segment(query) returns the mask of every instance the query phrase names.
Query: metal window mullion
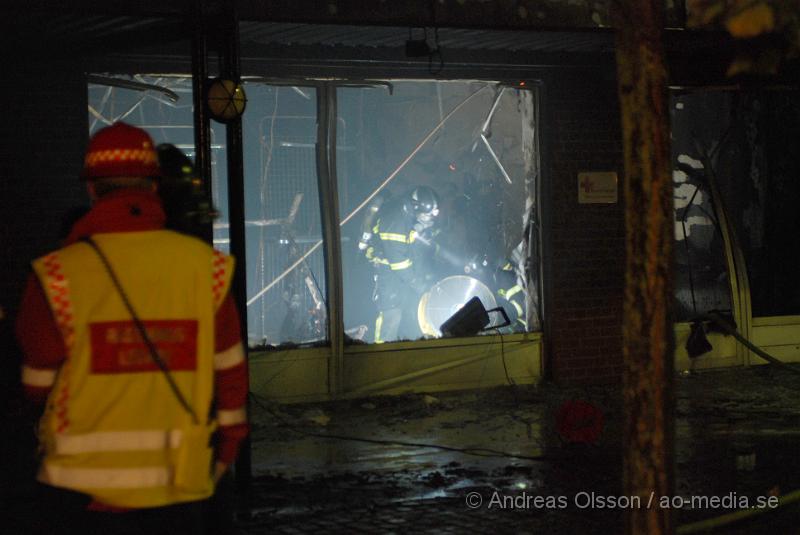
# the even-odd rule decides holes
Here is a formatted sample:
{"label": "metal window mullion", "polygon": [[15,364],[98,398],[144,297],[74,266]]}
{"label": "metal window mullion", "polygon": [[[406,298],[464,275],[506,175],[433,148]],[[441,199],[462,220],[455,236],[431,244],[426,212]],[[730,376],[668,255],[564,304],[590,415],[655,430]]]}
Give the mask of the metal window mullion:
{"label": "metal window mullion", "polygon": [[336,169],[336,85],[324,83],[317,86],[317,113],[318,119],[316,153],[319,196],[322,226],[326,281],[328,329],[331,353],[328,363],[328,392],[330,396],[335,397],[342,392],[342,380],[344,341],[343,312],[343,284]]}
{"label": "metal window mullion", "polygon": [[[207,95],[206,82],[208,67],[208,53],[207,36],[205,28],[205,12],[202,0],[195,0],[193,4],[192,19],[193,30],[192,37],[192,88],[194,119],[195,166],[205,186],[207,198],[212,199],[212,181],[210,129],[210,120],[205,104]],[[209,225],[205,237],[209,243],[213,243],[213,231]]]}
{"label": "metal window mullion", "polygon": [[[240,318],[240,338],[244,344],[246,355],[245,362],[249,381],[249,365],[247,301],[245,202],[244,164],[242,119],[240,115],[225,125],[225,144],[227,168],[227,209],[229,225],[230,252],[237,260],[230,290],[235,300]],[[238,12],[231,0],[224,25],[225,33],[224,46],[220,53],[222,75],[231,80],[239,80],[241,74]],[[250,490],[252,483],[252,444],[249,435],[242,444],[235,465],[235,475],[237,488],[244,491]],[[202,104],[195,103],[195,110],[205,109],[205,95]],[[211,169],[211,153],[210,145],[206,165]],[[247,413],[250,414],[250,396],[247,400]],[[210,125],[208,114],[205,112],[205,121]]]}
{"label": "metal window mullion", "polygon": [[548,77],[545,81],[537,85],[537,100],[536,111],[543,115],[537,119],[537,149],[539,153],[537,185],[539,217],[539,252],[538,267],[540,271],[539,281],[541,285],[539,291],[540,305],[539,309],[542,335],[540,365],[541,377],[547,381],[555,378],[555,364],[553,356],[553,296],[555,292],[554,281],[554,214],[555,201],[554,186],[554,177],[552,157],[555,147],[553,131],[549,125],[555,124],[556,114],[554,100],[552,96],[554,81],[552,77]]}

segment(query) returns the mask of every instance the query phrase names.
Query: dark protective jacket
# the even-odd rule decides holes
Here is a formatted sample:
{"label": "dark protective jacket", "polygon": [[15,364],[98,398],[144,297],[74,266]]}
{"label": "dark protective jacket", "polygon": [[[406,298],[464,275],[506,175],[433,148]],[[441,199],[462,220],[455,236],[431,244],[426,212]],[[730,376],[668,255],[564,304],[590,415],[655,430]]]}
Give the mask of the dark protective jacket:
{"label": "dark protective jacket", "polygon": [[525,310],[526,306],[526,292],[513,268],[512,264],[508,262],[496,272],[495,277],[497,288],[497,296],[498,304],[502,306],[506,311],[512,323],[510,329],[514,332],[521,332],[527,330],[527,326]]}
{"label": "dark protective jacket", "polygon": [[376,294],[374,298],[379,309],[399,307],[405,293],[418,291],[420,282],[419,276],[421,257],[420,247],[426,247],[421,244],[419,233],[415,227],[416,221],[414,214],[404,209],[403,202],[392,202],[383,206],[377,216],[371,230],[372,236],[365,251],[365,257],[376,267]]}

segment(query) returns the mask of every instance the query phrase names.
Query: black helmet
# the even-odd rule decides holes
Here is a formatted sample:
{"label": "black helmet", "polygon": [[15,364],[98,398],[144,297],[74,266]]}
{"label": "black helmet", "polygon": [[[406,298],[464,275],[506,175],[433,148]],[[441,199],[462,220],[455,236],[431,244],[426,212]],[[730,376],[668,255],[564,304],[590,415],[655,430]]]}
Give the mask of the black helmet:
{"label": "black helmet", "polygon": [[409,200],[409,204],[417,219],[422,222],[432,222],[435,217],[439,215],[439,197],[433,189],[427,186],[417,186],[411,193]]}
{"label": "black helmet", "polygon": [[204,238],[210,229],[212,223],[218,214],[207,197],[204,183],[201,177],[197,173],[192,161],[179,149],[171,144],[164,143],[157,146],[157,154],[161,173],[159,191],[167,218],[166,224],[167,228]]}

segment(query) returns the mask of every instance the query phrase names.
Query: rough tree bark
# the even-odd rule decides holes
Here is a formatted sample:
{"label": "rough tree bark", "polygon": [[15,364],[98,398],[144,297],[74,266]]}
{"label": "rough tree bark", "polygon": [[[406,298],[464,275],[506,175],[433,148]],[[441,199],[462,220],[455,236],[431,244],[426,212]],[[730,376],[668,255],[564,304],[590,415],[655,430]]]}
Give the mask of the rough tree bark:
{"label": "rough tree bark", "polygon": [[626,231],[626,275],[623,318],[623,380],[625,415],[624,454],[624,495],[641,497],[642,508],[627,509],[626,530],[628,534],[660,535],[673,533],[674,527],[669,509],[659,507],[659,497],[673,495],[673,339],[670,309],[672,300],[673,186],[671,181],[667,79],[662,40],[663,16],[663,0],[618,0],[616,54],[624,156],[624,179]]}

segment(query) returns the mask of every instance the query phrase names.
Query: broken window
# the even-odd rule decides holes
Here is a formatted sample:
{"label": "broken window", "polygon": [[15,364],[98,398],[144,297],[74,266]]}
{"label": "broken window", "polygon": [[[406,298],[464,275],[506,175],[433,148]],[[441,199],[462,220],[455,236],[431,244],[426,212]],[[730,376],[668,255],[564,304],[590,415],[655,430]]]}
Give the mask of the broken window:
{"label": "broken window", "polygon": [[738,243],[744,254],[749,283],[752,314],[756,317],[800,314],[800,285],[797,280],[800,269],[800,212],[797,208],[797,201],[800,197],[800,153],[797,149],[797,141],[800,137],[800,92],[777,89],[759,91],[715,92],[706,98],[715,100],[708,108],[725,118],[724,130],[720,132],[720,146],[715,164],[722,194]]}
{"label": "broken window", "polygon": [[[539,307],[537,98],[534,90],[519,85],[471,81],[380,81],[360,83],[325,81],[291,82],[250,79],[247,84],[248,105],[243,120],[247,304],[247,329],[250,346],[305,345],[328,340],[328,311],[317,161],[326,148],[318,146],[318,91],[331,91],[337,116],[329,134],[336,144],[335,156],[344,285],[344,325],[349,340],[366,342],[441,336],[439,326],[472,297],[479,297],[487,310],[502,306],[511,323],[503,327],[501,314],[491,313],[491,324],[506,333],[540,330]],[[137,75],[125,77],[91,76],[89,88],[90,133],[119,119],[147,129],[156,143],[170,142],[194,158],[194,134],[190,77],[184,76]],[[212,199],[222,216],[214,222],[214,246],[227,251],[229,246],[224,129],[212,121]],[[391,313],[374,298],[381,274],[398,278],[384,287],[402,297],[402,316],[391,333]],[[376,332],[376,321],[384,312],[383,336]],[[389,250],[396,245],[402,259]],[[376,228],[368,239],[363,232]]]}
{"label": "broken window", "polygon": [[326,289],[316,158],[317,126],[317,91],[314,87],[280,86],[249,82],[246,86],[248,99],[247,110],[243,117],[243,134],[245,177],[245,225],[247,258],[248,332],[251,345],[311,344],[327,339],[327,320]]}
{"label": "broken window", "polygon": [[[472,297],[478,297],[486,309],[502,306],[511,318],[505,332],[522,332],[538,329],[536,189],[538,163],[535,142],[535,92],[495,82],[461,81],[410,81],[392,80],[366,87],[339,87],[337,91],[337,168],[344,284],[344,322],[348,337],[368,343],[441,336],[439,327]],[[492,326],[501,323],[501,316],[491,314]]]}
{"label": "broken window", "polygon": [[[795,147],[800,131],[800,95],[797,91],[769,90],[765,91],[699,91],[673,97],[672,108],[675,196],[677,273],[676,277],[677,319],[685,321],[710,310],[730,311],[729,283],[717,209],[722,208],[732,225],[734,246],[742,249],[748,280],[753,317],[800,314],[800,287],[797,283],[797,274],[800,269],[800,239],[796,230],[800,225],[800,217],[795,205],[800,195],[800,155]],[[712,197],[712,188],[718,191],[718,200]]]}
{"label": "broken window", "polygon": [[[192,160],[195,156],[195,149],[192,80],[188,75],[155,75],[139,74],[127,76],[115,75],[89,74],[88,79],[88,114],[89,136],[104,127],[120,121],[145,129],[151,136],[156,144],[167,143],[173,144]],[[214,225],[214,243],[216,247],[227,252],[229,244],[228,233],[226,184],[227,180],[225,137],[224,126],[212,123],[210,134],[211,139],[212,201],[219,215]]]}
{"label": "broken window", "polygon": [[711,311],[718,311],[732,315],[731,295],[725,248],[717,206],[713,197],[715,177],[713,163],[718,145],[721,117],[715,114],[704,114],[706,102],[696,94],[674,95],[671,103],[673,178],[674,186],[675,263],[675,320],[680,321],[690,321]]}

